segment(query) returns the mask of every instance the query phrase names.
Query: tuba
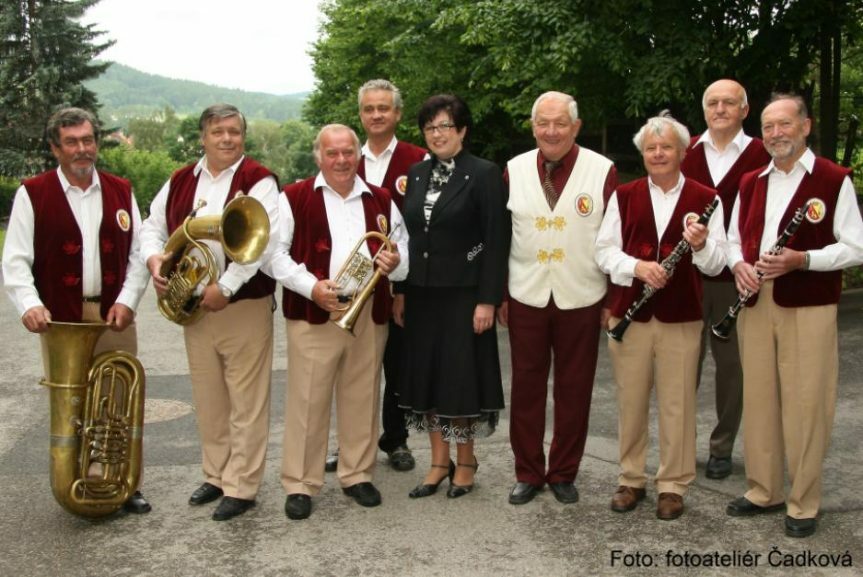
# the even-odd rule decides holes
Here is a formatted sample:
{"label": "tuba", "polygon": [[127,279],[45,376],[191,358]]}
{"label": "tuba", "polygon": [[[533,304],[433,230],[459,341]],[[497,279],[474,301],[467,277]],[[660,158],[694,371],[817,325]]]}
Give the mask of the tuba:
{"label": "tuba", "polygon": [[[344,304],[331,313],[330,321],[354,336],[353,329],[366,301],[372,296],[376,285],[383,275],[380,270],[374,268],[374,260],[379,252],[383,250],[392,251],[392,243],[386,235],[380,232],[372,231],[365,234],[356,244],[334,279],[338,286],[337,290],[339,302]],[[360,253],[361,246],[370,238],[378,238],[382,243],[381,247],[371,259]],[[392,231],[398,229],[398,224]]]}
{"label": "tuba", "polygon": [[92,359],[95,344],[108,325],[100,323],[72,323],[50,322],[48,331],[40,335],[45,376],[39,383],[49,388],[51,417],[50,472],[52,491],[57,502],[66,510],[81,517],[100,518],[116,512],[137,489],[141,477],[145,382],[143,367],[135,357],[126,352],[108,351]]}
{"label": "tuba", "polygon": [[[180,325],[194,324],[205,312],[199,308],[201,297],[198,293],[198,285],[216,283],[219,272],[212,250],[199,240],[219,240],[227,257],[239,264],[247,264],[258,259],[268,245],[270,229],[269,218],[264,206],[255,198],[238,193],[226,206],[221,215],[196,216],[197,211],[205,205],[202,200],[168,240],[163,251],[170,256],[163,264],[160,274],[167,279],[167,290],[158,300],[158,308],[164,317]],[[203,261],[191,252],[196,248],[202,256]]]}

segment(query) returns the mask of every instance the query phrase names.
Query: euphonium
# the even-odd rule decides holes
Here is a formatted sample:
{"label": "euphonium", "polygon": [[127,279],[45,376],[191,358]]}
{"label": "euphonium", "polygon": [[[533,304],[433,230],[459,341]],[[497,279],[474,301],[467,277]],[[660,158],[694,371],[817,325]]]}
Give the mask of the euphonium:
{"label": "euphonium", "polygon": [[372,231],[365,234],[357,243],[333,280],[338,286],[339,301],[345,304],[332,313],[330,321],[353,335],[353,329],[364,305],[374,292],[375,287],[382,275],[381,271],[374,268],[374,256],[370,259],[360,252],[362,245],[370,238],[378,238],[382,243],[378,253],[382,250],[392,251],[392,243],[386,235],[380,232]]}
{"label": "euphonium", "polygon": [[[198,288],[200,284],[212,284],[218,279],[219,269],[212,252],[201,240],[216,240],[220,242],[227,257],[239,264],[246,264],[257,260],[266,248],[270,234],[269,219],[266,210],[260,202],[252,197],[237,193],[236,197],[226,205],[222,215],[196,216],[197,211],[206,204],[203,200],[170,237],[163,251],[171,256],[163,264],[160,274],[168,280],[166,293],[157,299],[159,310],[167,319],[181,325],[187,325],[196,322],[204,312],[199,306],[201,298]],[[191,252],[197,248],[205,262]]]}
{"label": "euphonium", "polygon": [[145,386],[143,366],[132,354],[118,351],[105,352],[93,359],[92,355],[99,336],[107,329],[107,325],[99,323],[68,323],[50,322],[48,331],[41,334],[42,353],[45,375],[41,383],[50,389],[51,425],[50,472],[53,495],[63,508],[79,517],[96,518],[112,514],[137,490],[141,476]]}

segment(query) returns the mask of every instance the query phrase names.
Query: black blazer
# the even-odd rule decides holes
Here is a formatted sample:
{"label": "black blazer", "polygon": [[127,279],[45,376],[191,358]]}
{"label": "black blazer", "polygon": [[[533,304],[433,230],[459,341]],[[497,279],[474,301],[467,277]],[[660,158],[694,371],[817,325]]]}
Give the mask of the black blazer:
{"label": "black blazer", "polygon": [[408,285],[427,287],[477,287],[477,303],[500,305],[503,296],[511,231],[510,216],[506,209],[508,192],[498,166],[462,150],[455,158],[455,169],[434,207],[428,225],[424,216],[424,203],[434,161],[430,159],[414,165],[409,171],[407,189],[404,201],[404,220],[410,236]]}

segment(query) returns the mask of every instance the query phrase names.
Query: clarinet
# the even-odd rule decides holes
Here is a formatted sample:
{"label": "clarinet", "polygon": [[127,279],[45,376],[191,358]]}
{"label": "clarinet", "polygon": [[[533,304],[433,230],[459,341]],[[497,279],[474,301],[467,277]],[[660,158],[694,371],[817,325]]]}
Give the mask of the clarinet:
{"label": "clarinet", "polygon": [[[729,308],[729,310],[723,319],[711,327],[711,332],[718,338],[723,341],[728,341],[731,331],[734,327],[739,313],[751,297],[753,293],[747,289],[744,293],[740,294],[735,304]],[[809,200],[805,204],[796,210],[791,220],[787,225],[775,243],[767,253],[771,255],[778,255],[797,231],[805,216],[810,206]],[[761,280],[765,273],[759,270],[756,274],[757,280]]]}
{"label": "clarinet", "polygon": [[[639,310],[659,289],[654,288],[645,283],[641,295],[629,308],[626,312],[623,319],[612,329],[606,331],[607,336],[618,342],[622,341],[625,332]],[[669,278],[673,275],[675,269],[680,260],[690,251],[691,246],[685,239],[681,239],[672,251],[660,264]],[[706,207],[703,213],[696,221],[700,224],[707,224],[719,203],[719,198],[715,197]]]}

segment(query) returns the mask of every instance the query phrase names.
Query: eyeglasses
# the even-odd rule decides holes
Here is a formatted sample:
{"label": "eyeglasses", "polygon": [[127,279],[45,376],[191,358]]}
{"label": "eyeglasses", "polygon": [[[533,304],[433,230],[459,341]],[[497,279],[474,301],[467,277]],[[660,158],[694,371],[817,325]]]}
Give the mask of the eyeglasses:
{"label": "eyeglasses", "polygon": [[423,132],[426,134],[433,134],[436,132],[443,134],[448,132],[452,129],[455,128],[455,124],[443,122],[438,125],[428,125],[423,128]]}

